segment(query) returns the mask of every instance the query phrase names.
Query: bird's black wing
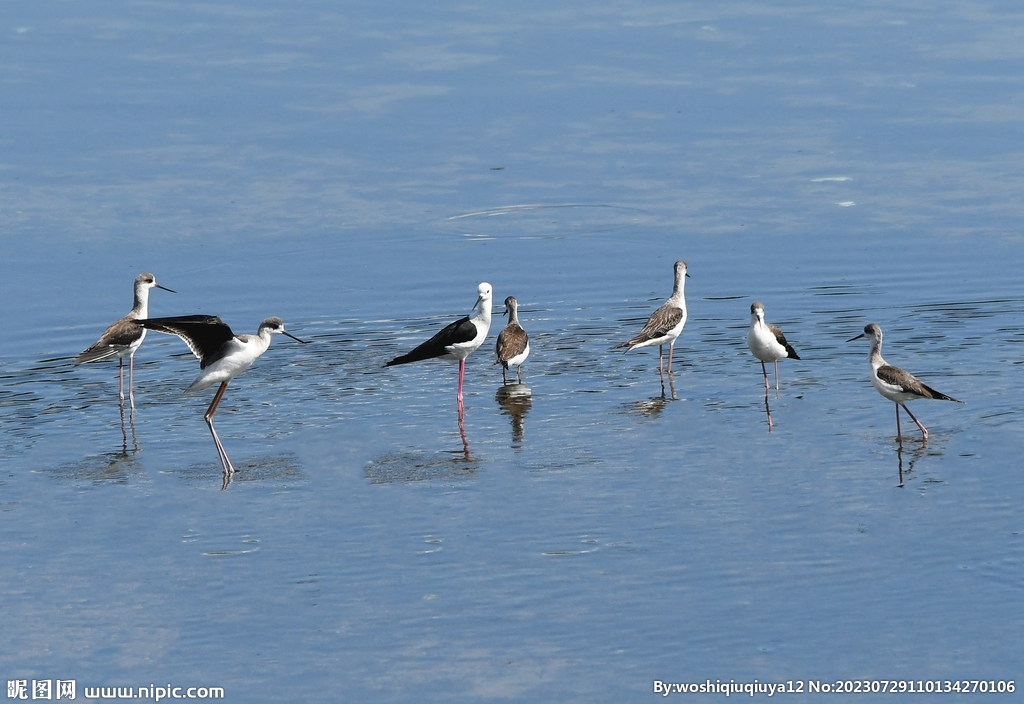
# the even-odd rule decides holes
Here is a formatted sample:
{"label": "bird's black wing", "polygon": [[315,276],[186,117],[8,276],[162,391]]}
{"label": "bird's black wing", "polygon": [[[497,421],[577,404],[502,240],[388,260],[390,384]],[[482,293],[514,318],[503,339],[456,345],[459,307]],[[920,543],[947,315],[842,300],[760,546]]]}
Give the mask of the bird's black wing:
{"label": "bird's black wing", "polygon": [[201,367],[205,368],[207,364],[226,342],[235,337],[229,326],[216,316],[202,315],[181,316],[143,319],[137,322],[147,329],[152,329],[162,333],[177,335],[185,342],[196,357],[201,360]]}
{"label": "bird's black wing", "polygon": [[445,348],[454,344],[469,342],[477,336],[478,332],[476,327],[467,316],[448,325],[427,341],[419,345],[408,353],[395,358],[387,362],[385,366],[391,366],[440,357],[448,353]]}

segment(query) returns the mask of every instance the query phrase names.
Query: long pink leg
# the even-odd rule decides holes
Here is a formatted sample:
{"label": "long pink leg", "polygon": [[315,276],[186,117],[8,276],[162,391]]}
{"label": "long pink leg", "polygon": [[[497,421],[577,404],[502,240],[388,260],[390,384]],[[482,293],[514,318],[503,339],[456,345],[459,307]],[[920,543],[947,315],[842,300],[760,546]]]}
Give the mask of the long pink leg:
{"label": "long pink leg", "polygon": [[123,381],[123,358],[119,358],[119,400],[122,405],[124,400]]}
{"label": "long pink leg", "polygon": [[222,464],[223,472],[229,474],[237,471],[233,468],[213,425],[212,418],[227,388],[228,383],[223,381],[208,409],[204,415],[204,419],[207,423],[213,437]]}
{"label": "long pink leg", "polygon": [[457,397],[458,409],[460,417],[464,414],[464,403],[463,388],[465,364],[465,359],[460,359],[459,364],[459,376]]}
{"label": "long pink leg", "polygon": [[667,371],[670,373],[672,369],[672,364],[674,349],[674,340],[670,345],[670,350]]}
{"label": "long pink leg", "polygon": [[472,460],[465,430],[464,419],[463,415],[460,414],[458,423],[461,437],[464,447],[464,459],[468,461]]}
{"label": "long pink leg", "polygon": [[897,436],[897,440],[900,441],[902,440],[901,434],[900,421],[900,417],[899,412],[900,404],[895,402],[896,410],[896,414]]}
{"label": "long pink leg", "polygon": [[774,361],[775,383],[775,387],[777,394],[778,399],[779,384],[778,379],[778,361],[776,360]]}
{"label": "long pink leg", "polygon": [[901,404],[904,409],[921,430],[923,435],[923,439],[927,439],[928,435],[927,429],[922,425],[905,404]]}
{"label": "long pink leg", "polygon": [[663,368],[663,345],[659,345],[659,373],[663,373],[664,369]]}
{"label": "long pink leg", "polygon": [[769,380],[764,362],[761,362],[762,366],[763,374],[766,393],[766,398],[767,398],[769,387],[770,389]]}

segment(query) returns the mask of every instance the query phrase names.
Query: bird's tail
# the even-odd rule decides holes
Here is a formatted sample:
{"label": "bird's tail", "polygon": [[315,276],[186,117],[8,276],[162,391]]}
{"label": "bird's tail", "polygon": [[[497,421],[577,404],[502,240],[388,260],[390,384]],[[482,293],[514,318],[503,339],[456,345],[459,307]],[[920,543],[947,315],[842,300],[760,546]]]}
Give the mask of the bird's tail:
{"label": "bird's tail", "polygon": [[384,366],[386,367],[410,363],[433,358],[438,356],[432,352],[416,348],[408,353],[394,358],[387,362]]}
{"label": "bird's tail", "polygon": [[945,400],[960,403],[964,403],[964,402],[939,392],[928,386],[922,383],[923,389],[928,392],[930,398],[937,400]]}
{"label": "bird's tail", "polygon": [[90,347],[82,352],[74,358],[73,363],[75,365],[100,361],[116,356],[119,351],[116,347],[106,345],[99,347]]}

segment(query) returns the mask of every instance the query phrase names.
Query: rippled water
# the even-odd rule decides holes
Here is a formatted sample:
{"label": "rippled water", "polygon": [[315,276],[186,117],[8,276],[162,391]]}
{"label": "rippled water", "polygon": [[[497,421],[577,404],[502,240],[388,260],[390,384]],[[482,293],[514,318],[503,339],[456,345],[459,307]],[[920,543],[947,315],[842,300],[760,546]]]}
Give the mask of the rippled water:
{"label": "rippled water", "polygon": [[[652,696],[652,681],[1016,678],[1024,629],[1021,447],[1024,347],[1018,110],[1014,16],[965,4],[926,14],[913,8],[594,5],[500,11],[466,8],[134,4],[117,18],[96,7],[10,4],[1,51],[6,130],[0,164],[0,276],[6,335],[0,354],[0,584],[5,604],[0,669],[10,679],[76,679],[79,685],[223,685],[229,701],[555,701],[633,701]],[[199,366],[178,338],[151,333],[136,357],[136,413],[118,414],[116,364],[71,365],[72,358],[130,306],[131,280],[145,269],[178,293],[152,292],[151,314],[216,313],[240,333],[277,314],[308,346],[281,337],[225,394],[216,426],[238,473],[227,490],[202,415],[213,394],[183,395]],[[487,343],[467,363],[465,436],[456,422],[456,364],[429,362],[384,369],[383,364],[471,309],[480,280],[517,299],[533,351],[522,372],[530,395],[509,395],[491,358],[501,305]],[[866,342],[845,343],[872,320],[885,330],[885,357],[966,404],[920,402],[911,407],[931,433],[895,443],[893,408],[869,384]],[[673,376],[659,380],[656,350],[614,351],[670,293],[674,260],[687,260],[689,321],[676,346]],[[744,345],[751,301],[759,299],[803,358],[783,361],[768,433],[761,370]]]}

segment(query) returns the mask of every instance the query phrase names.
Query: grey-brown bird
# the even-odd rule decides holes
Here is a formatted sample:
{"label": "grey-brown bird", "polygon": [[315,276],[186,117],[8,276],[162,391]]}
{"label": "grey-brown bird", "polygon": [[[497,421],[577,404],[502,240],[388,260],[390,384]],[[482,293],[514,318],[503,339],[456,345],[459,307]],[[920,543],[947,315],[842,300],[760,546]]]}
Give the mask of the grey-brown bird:
{"label": "grey-brown bird", "polygon": [[110,325],[95,343],[75,357],[74,364],[90,363],[117,357],[119,361],[119,399],[122,405],[124,400],[123,377],[123,358],[129,357],[129,396],[131,408],[135,409],[133,387],[133,371],[134,353],[141,346],[147,331],[137,321],[148,317],[148,301],[150,289],[157,288],[173,293],[175,292],[158,284],[152,273],[141,273],[136,278],[134,284],[134,306],[128,314]]}
{"label": "grey-brown bird", "polygon": [[650,346],[659,346],[659,372],[663,369],[663,347],[666,343],[670,345],[668,371],[671,372],[674,343],[681,333],[687,318],[687,311],[684,293],[685,278],[689,276],[686,263],[680,260],[674,263],[674,286],[672,296],[651,315],[642,330],[635,337],[615,347],[626,347],[627,351]]}
{"label": "grey-brown bird", "polygon": [[928,438],[928,431],[906,406],[905,402],[922,398],[953,401],[959,403],[963,402],[934,390],[903,369],[887,364],[881,355],[882,337],[881,327],[874,323],[868,323],[861,334],[852,338],[846,342],[866,337],[872,341],[869,357],[872,382],[877,391],[884,397],[896,403],[897,440],[901,440],[900,420],[899,411],[901,406],[917,425],[921,431],[924,439]]}
{"label": "grey-brown bird", "polygon": [[509,317],[509,321],[505,328],[499,333],[496,344],[496,363],[502,364],[503,384],[507,384],[506,372],[511,365],[516,367],[518,383],[522,385],[521,367],[530,353],[530,349],[528,335],[521,325],[517,315],[518,306],[516,298],[510,296],[505,299],[506,313]]}

